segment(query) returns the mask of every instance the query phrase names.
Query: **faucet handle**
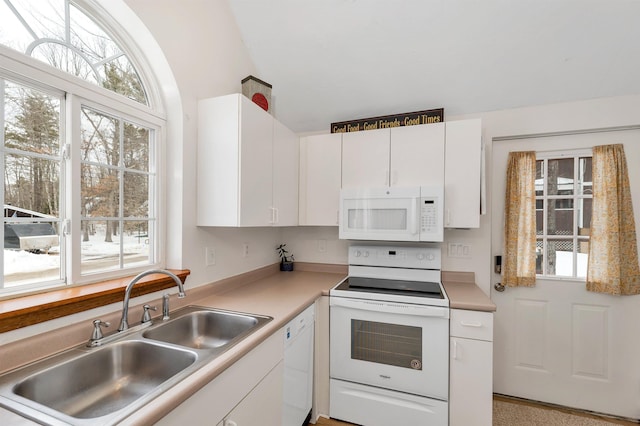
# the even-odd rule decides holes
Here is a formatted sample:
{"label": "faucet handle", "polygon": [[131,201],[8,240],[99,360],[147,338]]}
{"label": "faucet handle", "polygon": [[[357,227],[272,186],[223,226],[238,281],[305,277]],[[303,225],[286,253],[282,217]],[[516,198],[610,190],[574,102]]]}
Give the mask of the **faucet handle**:
{"label": "faucet handle", "polygon": [[98,341],[104,337],[102,331],[101,327],[103,326],[105,327],[109,327],[111,323],[107,322],[104,322],[99,319],[97,319],[93,321],[93,324],[94,328],[92,334],[92,335],[89,341],[90,345]]}
{"label": "faucet handle", "polygon": [[149,312],[149,310],[157,311],[156,310],[158,309],[154,306],[151,306],[147,304],[143,305],[143,315],[141,321],[141,323],[151,322],[151,316]]}

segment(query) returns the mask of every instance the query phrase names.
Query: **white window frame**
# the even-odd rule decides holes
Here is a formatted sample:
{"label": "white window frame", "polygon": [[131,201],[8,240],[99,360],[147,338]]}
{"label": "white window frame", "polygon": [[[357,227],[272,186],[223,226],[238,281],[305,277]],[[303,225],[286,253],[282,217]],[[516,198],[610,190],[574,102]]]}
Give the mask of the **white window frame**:
{"label": "white window frame", "polygon": [[[48,283],[37,286],[37,290],[45,290],[54,285],[70,285],[83,284],[131,275],[150,268],[164,267],[166,232],[164,201],[165,195],[164,159],[165,155],[164,143],[166,122],[166,117],[161,109],[144,105],[57,69],[0,44],[0,77],[49,93],[64,93],[66,96],[61,115],[60,142],[61,147],[68,144],[72,147],[70,157],[66,162],[66,172],[72,178],[67,178],[61,190],[61,197],[65,194],[72,194],[61,200],[61,222],[69,218],[71,225],[70,238],[65,238],[63,243],[66,250],[66,261],[60,268],[66,271],[64,282]],[[72,141],[80,141],[80,110],[82,105],[109,113],[152,129],[155,136],[155,164],[149,164],[155,172],[156,199],[152,201],[156,207],[155,213],[149,213],[155,217],[156,236],[153,249],[155,256],[155,262],[140,266],[86,275],[80,275],[80,241],[79,237],[81,231],[80,214],[80,150],[78,142],[74,148]],[[34,291],[34,284],[3,289],[1,296]],[[158,93],[153,88],[148,93]],[[145,86],[150,83],[144,80]],[[153,95],[149,102],[153,103]]]}
{"label": "white window frame", "polygon": [[[578,235],[578,209],[579,201],[585,199],[592,199],[593,195],[579,194],[576,186],[578,181],[579,171],[579,158],[592,157],[592,149],[578,149],[574,150],[554,151],[542,151],[536,152],[536,161],[543,161],[543,170],[547,170],[547,164],[548,160],[573,158],[574,162],[574,172],[573,183],[574,187],[572,195],[550,195],[547,193],[548,189],[548,173],[544,175],[543,184],[543,195],[540,196],[536,195],[536,202],[541,199],[543,203],[542,215],[543,217],[542,234],[536,234],[536,242],[541,239],[543,243],[542,274],[536,274],[536,278],[545,279],[579,281],[584,282],[587,278],[577,276],[577,271],[578,263],[577,258],[579,243],[582,241],[589,241],[589,236],[582,236]],[[551,275],[546,273],[547,265],[546,253],[549,240],[564,240],[571,241],[573,246],[572,276],[560,275]],[[554,235],[548,235],[548,209],[549,201],[557,200],[560,199],[573,199],[573,227],[571,236]]]}

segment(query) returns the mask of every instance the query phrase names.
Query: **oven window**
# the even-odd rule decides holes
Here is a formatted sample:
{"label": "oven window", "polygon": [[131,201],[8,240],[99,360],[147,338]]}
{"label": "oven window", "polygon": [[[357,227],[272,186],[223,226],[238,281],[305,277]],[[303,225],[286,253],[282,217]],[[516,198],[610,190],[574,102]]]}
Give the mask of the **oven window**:
{"label": "oven window", "polygon": [[377,209],[368,208],[366,209],[348,209],[348,229],[395,230],[407,230],[407,209]]}
{"label": "oven window", "polygon": [[418,327],[351,319],[351,359],[360,360],[419,370],[422,370],[422,329]]}

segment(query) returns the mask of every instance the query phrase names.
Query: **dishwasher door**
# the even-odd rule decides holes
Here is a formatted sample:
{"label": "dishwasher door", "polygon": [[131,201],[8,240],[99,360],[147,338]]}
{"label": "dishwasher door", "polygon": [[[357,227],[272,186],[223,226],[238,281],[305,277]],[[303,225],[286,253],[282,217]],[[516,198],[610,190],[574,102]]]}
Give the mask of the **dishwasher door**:
{"label": "dishwasher door", "polygon": [[284,327],[284,378],[283,401],[283,426],[299,426],[306,425],[310,418],[312,406],[314,329],[314,306],[313,304]]}

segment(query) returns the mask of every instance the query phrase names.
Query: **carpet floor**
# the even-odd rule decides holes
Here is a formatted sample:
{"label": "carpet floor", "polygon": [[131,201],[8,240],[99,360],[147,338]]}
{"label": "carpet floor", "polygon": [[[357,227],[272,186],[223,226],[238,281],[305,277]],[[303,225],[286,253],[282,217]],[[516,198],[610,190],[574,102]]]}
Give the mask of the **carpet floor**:
{"label": "carpet floor", "polygon": [[[612,418],[556,407],[550,407],[542,404],[499,396],[495,396],[493,403],[493,426],[614,426],[618,425],[637,426],[638,422],[629,421]],[[317,422],[316,426],[351,426],[353,424],[320,417]]]}

